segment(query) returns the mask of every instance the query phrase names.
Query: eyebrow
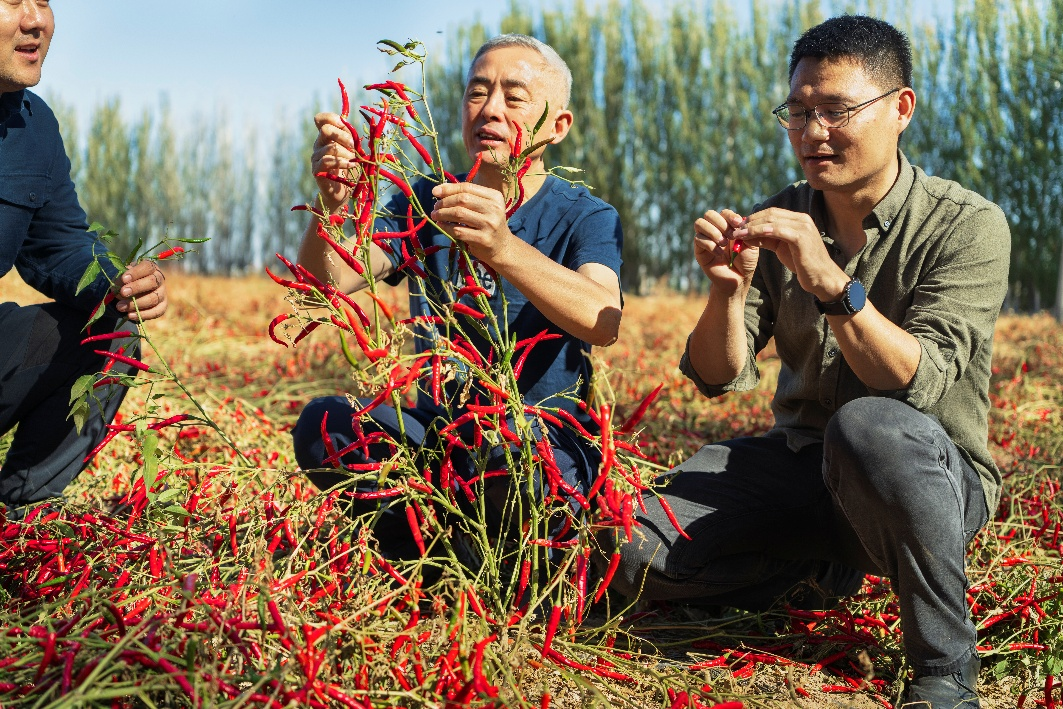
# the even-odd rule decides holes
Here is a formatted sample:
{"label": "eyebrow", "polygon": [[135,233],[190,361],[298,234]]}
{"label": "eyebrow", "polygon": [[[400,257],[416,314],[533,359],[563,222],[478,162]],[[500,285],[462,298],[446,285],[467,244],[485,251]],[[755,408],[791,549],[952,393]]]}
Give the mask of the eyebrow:
{"label": "eyebrow", "polygon": [[[506,88],[519,88],[527,90],[530,90],[529,84],[523,80],[517,79],[506,79],[502,81],[502,85]],[[486,77],[482,76],[474,76],[469,79],[468,84],[470,86],[476,84],[489,84],[493,83]]]}
{"label": "eyebrow", "polygon": [[[848,96],[835,94],[831,94],[824,97],[816,103],[818,104],[827,103],[840,103],[847,104],[851,103],[851,99]],[[795,97],[790,95],[784,103],[789,104],[798,104],[805,105]]]}

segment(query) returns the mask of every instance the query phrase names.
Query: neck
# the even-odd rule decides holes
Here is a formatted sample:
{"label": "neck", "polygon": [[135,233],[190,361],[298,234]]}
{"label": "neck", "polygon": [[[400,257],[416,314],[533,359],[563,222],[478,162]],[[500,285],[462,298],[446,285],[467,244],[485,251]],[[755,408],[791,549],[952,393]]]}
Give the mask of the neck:
{"label": "neck", "polygon": [[850,257],[863,246],[867,239],[863,229],[863,221],[890,191],[899,175],[899,161],[892,161],[888,168],[874,174],[863,184],[852,186],[848,190],[842,191],[829,190],[823,192],[827,213],[828,225],[831,236]]}

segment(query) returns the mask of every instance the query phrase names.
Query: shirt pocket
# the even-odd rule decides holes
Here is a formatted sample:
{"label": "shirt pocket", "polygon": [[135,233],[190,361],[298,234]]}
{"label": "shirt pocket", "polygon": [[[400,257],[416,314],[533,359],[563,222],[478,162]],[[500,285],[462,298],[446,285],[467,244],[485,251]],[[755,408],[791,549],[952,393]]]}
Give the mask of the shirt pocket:
{"label": "shirt pocket", "polygon": [[51,195],[51,182],[47,175],[41,174],[0,174],[0,201],[9,204],[31,210],[36,210],[48,202]]}

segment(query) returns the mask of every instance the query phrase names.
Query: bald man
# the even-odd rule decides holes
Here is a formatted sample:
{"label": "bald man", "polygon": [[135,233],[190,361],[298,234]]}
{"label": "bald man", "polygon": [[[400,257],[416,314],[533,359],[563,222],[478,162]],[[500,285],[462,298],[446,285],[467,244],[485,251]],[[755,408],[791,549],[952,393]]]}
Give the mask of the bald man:
{"label": "bald man", "polygon": [[[478,51],[468,73],[462,108],[462,137],[470,160],[483,160],[472,182],[436,184],[425,180],[413,186],[420,205],[432,205],[431,218],[446,234],[427,224],[417,234],[425,249],[437,244],[448,248],[454,239],[464,245],[473,258],[498,322],[508,322],[508,336],[523,340],[546,330],[558,337],[536,345],[519,378],[520,392],[528,403],[567,410],[590,427],[591,423],[575,403],[587,397],[591,371],[588,355],[592,345],[608,346],[618,338],[622,304],[620,282],[622,232],[616,210],[581,187],[575,187],[547,173],[542,159],[547,146],[562,142],[573,125],[573,114],[568,109],[572,73],[553,49],[530,36],[505,34],[488,41]],[[350,402],[344,396],[316,399],[305,408],[293,433],[297,461],[319,488],[327,490],[349,479],[324,462],[321,422],[326,413],[329,432],[338,450],[352,441]],[[397,412],[382,405],[371,412],[375,425],[399,441],[403,434],[414,449],[434,447],[436,430],[450,421],[431,396],[422,392],[417,406]],[[440,313],[463,283],[463,275],[444,248],[426,258],[424,288],[411,287],[411,314]],[[337,173],[356,166],[353,141],[336,114],[319,114],[315,119],[320,130],[312,160],[312,171]],[[350,293],[366,286],[365,279],[331,258],[329,246],[317,235],[317,223],[310,223],[299,252],[299,262],[319,277]],[[588,487],[598,468],[596,453],[562,428],[547,431],[564,477],[578,490]],[[500,167],[508,162],[519,125],[526,145],[545,143],[531,155],[532,163],[523,181],[525,201],[508,220],[503,194],[512,192]],[[375,526],[377,539],[389,539],[392,553],[405,559],[415,554],[404,513],[393,514],[385,502]],[[397,246],[391,255],[372,245],[371,264],[375,277],[396,285],[404,275]],[[321,202],[330,213],[342,209],[350,194],[344,185],[318,178]],[[404,232],[408,198],[398,195],[385,210],[400,217],[378,219],[376,231]],[[353,451],[341,459],[347,465],[391,455],[383,444],[367,456]],[[472,458],[457,449],[454,456],[458,474],[474,475]],[[492,344],[485,338],[473,343],[486,358]],[[418,338],[418,349],[431,350],[433,334]],[[546,110],[546,118],[535,136],[527,135]],[[355,513],[374,511],[375,503],[355,508]],[[455,392],[465,383],[451,383]]]}

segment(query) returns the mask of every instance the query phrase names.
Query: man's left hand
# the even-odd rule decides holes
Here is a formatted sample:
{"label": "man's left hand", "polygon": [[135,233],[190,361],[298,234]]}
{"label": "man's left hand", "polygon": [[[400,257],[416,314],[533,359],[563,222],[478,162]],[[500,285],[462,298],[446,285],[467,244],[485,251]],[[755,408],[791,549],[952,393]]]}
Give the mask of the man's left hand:
{"label": "man's left hand", "polygon": [[808,213],[795,212],[779,208],[770,208],[751,215],[744,226],[735,230],[732,236],[752,246],[774,251],[784,266],[795,274],[801,287],[825,302],[835,301],[849,279],[841,268],[831,259],[819,231]]}
{"label": "man's left hand", "polygon": [[465,244],[473,256],[493,267],[514,236],[508,228],[505,203],[502,194],[494,189],[471,183],[447,183],[435,186],[432,193],[437,199],[430,217],[449,235]]}
{"label": "man's left hand", "polygon": [[141,322],[160,317],[165,313],[168,304],[166,295],[165,276],[153,261],[143,261],[132,265],[120,276],[114,290],[118,300],[116,304],[118,311],[126,314],[132,322]]}

